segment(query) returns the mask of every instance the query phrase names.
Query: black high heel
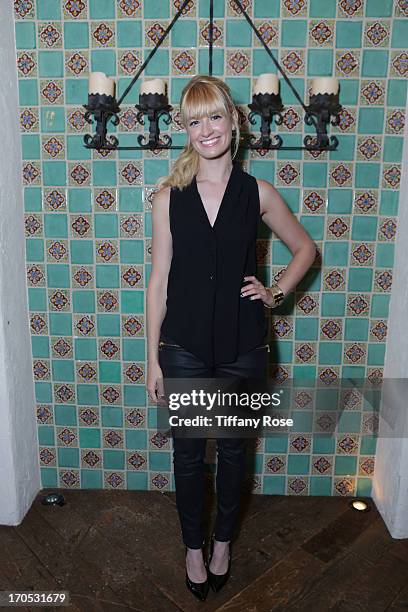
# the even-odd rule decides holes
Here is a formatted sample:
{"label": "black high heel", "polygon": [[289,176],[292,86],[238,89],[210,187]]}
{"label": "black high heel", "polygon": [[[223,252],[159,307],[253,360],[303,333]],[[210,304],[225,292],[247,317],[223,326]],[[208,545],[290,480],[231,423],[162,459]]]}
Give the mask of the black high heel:
{"label": "black high heel", "polygon": [[213,574],[209,568],[213,553],[214,545],[215,534],[212,534],[211,538],[210,553],[208,564],[208,573],[209,583],[214,592],[218,592],[226,583],[229,577],[231,569],[231,543],[229,544],[228,561],[228,567],[226,573],[219,575]]}
{"label": "black high heel", "polygon": [[[207,561],[204,558],[204,564],[207,571],[207,579],[203,582],[198,583],[194,582],[188,577],[187,568],[186,569],[186,586],[199,600],[204,601],[206,598],[209,590],[208,569]],[[187,545],[185,548],[185,553],[187,556]]]}

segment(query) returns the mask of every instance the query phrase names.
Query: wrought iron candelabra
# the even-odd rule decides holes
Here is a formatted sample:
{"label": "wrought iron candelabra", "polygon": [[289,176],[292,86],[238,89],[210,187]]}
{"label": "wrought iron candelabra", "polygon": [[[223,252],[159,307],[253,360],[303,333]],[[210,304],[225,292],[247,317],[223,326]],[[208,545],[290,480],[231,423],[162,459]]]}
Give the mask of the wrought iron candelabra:
{"label": "wrought iron candelabra", "polygon": [[[302,99],[284,70],[274,56],[239,0],[233,0],[239,9],[302,107],[305,113],[304,120],[307,125],[314,126],[316,131],[314,135],[309,134],[304,137],[303,146],[284,146],[283,139],[275,133],[271,139],[271,127],[274,122],[278,127],[282,122],[282,112],[284,108],[279,92],[258,92],[253,94],[249,109],[248,120],[252,125],[256,125],[256,117],[260,117],[260,139],[251,136],[246,146],[241,144],[241,148],[271,150],[306,150],[313,151],[336,150],[339,140],[334,136],[329,136],[327,132],[328,126],[338,124],[341,107],[338,92],[330,93],[312,91],[309,100],[309,105],[305,105]],[[110,121],[114,127],[119,124],[120,105],[167,36],[190,0],[184,0],[160,39],[147,57],[118,101],[114,96],[92,92],[88,96],[88,104],[83,106],[86,110],[85,118],[88,123],[96,122],[96,133],[92,136],[88,134],[84,136],[85,147],[90,148],[109,150],[126,149],[131,150],[183,149],[182,145],[173,145],[171,137],[166,134],[161,135],[159,122],[162,117],[167,126],[173,121],[170,112],[172,108],[165,93],[143,92],[139,94],[139,104],[135,105],[138,123],[144,126],[146,117],[149,129],[149,136],[147,142],[144,134],[139,134],[137,138],[138,146],[120,146],[117,138],[113,134],[107,135],[107,128]],[[209,33],[209,74],[212,75],[213,35],[213,4],[214,0],[210,0]]]}

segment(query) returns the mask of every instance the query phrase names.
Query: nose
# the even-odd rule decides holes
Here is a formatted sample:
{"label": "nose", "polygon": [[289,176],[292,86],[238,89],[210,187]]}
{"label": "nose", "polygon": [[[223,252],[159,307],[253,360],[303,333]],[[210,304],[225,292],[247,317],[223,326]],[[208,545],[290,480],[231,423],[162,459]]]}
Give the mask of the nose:
{"label": "nose", "polygon": [[211,135],[213,131],[213,127],[209,118],[205,116],[202,120],[201,127],[201,132],[203,137],[207,137]]}

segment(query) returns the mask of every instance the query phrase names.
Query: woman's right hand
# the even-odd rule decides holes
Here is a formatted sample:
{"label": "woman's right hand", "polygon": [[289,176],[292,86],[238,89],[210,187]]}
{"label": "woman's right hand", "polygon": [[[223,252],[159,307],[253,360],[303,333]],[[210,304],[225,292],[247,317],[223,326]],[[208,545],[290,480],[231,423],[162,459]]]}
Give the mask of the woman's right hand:
{"label": "woman's right hand", "polygon": [[166,406],[163,379],[162,371],[158,363],[153,364],[148,364],[147,373],[146,387],[149,397],[149,401],[162,406]]}

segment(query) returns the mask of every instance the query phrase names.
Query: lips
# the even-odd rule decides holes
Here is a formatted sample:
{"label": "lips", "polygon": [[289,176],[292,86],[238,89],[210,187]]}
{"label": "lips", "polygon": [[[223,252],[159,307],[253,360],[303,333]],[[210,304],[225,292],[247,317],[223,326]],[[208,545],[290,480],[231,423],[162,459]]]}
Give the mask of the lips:
{"label": "lips", "polygon": [[201,144],[208,147],[213,146],[218,142],[219,137],[215,137],[215,138],[210,139],[207,141],[201,141]]}

